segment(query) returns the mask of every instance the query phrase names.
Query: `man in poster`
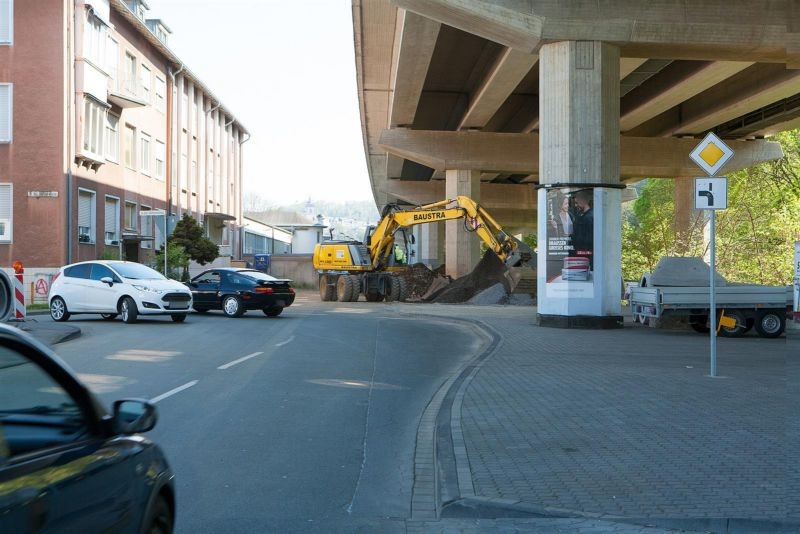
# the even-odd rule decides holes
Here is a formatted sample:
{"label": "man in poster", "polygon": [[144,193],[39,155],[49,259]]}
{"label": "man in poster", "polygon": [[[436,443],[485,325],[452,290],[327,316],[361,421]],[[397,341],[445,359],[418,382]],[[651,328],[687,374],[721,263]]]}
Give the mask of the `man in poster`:
{"label": "man in poster", "polygon": [[583,189],[576,192],[573,196],[576,209],[572,239],[572,244],[574,248],[574,254],[577,256],[586,256],[589,260],[590,270],[593,270],[593,190],[589,189]]}

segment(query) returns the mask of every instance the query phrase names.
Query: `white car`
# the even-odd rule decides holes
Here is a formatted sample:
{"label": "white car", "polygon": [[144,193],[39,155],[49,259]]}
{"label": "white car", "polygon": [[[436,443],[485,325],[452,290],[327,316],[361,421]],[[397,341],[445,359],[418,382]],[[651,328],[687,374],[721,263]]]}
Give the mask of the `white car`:
{"label": "white car", "polygon": [[125,323],[135,323],[139,315],[170,315],[174,322],[183,322],[192,307],[192,293],[183,283],[168,279],[158,272],[141,264],[133,262],[99,260],[73,264],[63,267],[52,281],[48,299],[51,316],[55,321],[66,321],[73,314],[101,314],[104,319],[111,320],[120,315]]}

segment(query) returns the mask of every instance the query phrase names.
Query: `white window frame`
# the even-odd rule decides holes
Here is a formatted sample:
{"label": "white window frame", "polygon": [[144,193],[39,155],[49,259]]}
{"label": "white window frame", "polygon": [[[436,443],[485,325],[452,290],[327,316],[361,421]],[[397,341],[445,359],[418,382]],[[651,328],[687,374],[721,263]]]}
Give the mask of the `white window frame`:
{"label": "white window frame", "polygon": [[[137,129],[133,126],[126,123],[125,126],[125,135],[123,139],[123,158],[125,165],[127,168],[135,171],[138,158],[138,154],[136,152],[138,146],[137,139]],[[128,132],[132,130],[132,146],[128,146]],[[130,163],[126,157],[126,149],[130,151],[131,157]]]}
{"label": "white window frame", "polygon": [[[103,236],[105,245],[112,245],[113,240],[119,243],[121,239],[120,230],[120,204],[121,202],[119,197],[111,195],[105,195],[104,202],[104,231]],[[114,239],[108,239],[106,235],[108,233],[106,230],[108,222],[105,218],[106,209],[105,208],[109,199],[116,201],[115,226]]]}
{"label": "white window frame", "polygon": [[0,243],[7,244],[13,243],[13,208],[14,200],[13,183],[0,183],[0,195],[7,186],[9,197],[9,211],[7,219],[0,212]]}
{"label": "white window frame", "polygon": [[165,143],[159,140],[155,140],[155,161],[154,178],[160,181],[164,181],[166,177],[166,147]]}
{"label": "white window frame", "polygon": [[[122,224],[123,230],[137,230],[138,226],[139,212],[137,203],[129,201],[125,201],[123,207],[123,211]],[[127,226],[127,212],[129,206],[133,206],[133,216],[132,218],[133,226]]]}
{"label": "white window frame", "polygon": [[140,151],[139,158],[139,170],[145,175],[150,176],[152,171],[152,137],[145,132],[141,132],[139,142],[139,147]]}
{"label": "white window frame", "polygon": [[127,50],[125,52],[125,59],[123,67],[124,74],[123,83],[124,90],[128,93],[138,97],[139,93],[137,86],[139,69],[137,64],[138,62],[136,55]]}
{"label": "white window frame", "polygon": [[[154,240],[142,240],[140,243],[142,249],[153,249],[153,247],[155,236],[154,224],[157,217],[142,217],[138,214],[140,225],[140,235],[144,237],[152,237]],[[142,205],[139,212],[153,209],[149,206]]]}
{"label": "white window frame", "polygon": [[8,87],[8,101],[7,105],[8,119],[9,128],[8,129],[8,135],[5,137],[0,136],[0,144],[8,144],[12,143],[13,139],[13,83],[0,83],[0,86],[4,86]]}
{"label": "white window frame", "polygon": [[[105,128],[106,138],[105,155],[107,160],[117,164],[119,164],[120,158],[120,135],[119,128],[120,116],[107,111]],[[112,153],[111,149],[113,146],[115,150]],[[112,117],[114,122],[112,122]]]}
{"label": "white window frame", "polygon": [[80,196],[80,192],[87,193],[91,196],[90,209],[90,223],[88,235],[90,241],[80,241],[81,232],[80,231],[80,221],[78,216],[78,224],[76,225],[78,232],[78,243],[81,244],[94,245],[96,242],[96,199],[97,195],[95,191],[83,188],[78,188],[78,200],[77,205],[79,214]]}
{"label": "white window frame", "polygon": [[107,54],[106,50],[108,34],[108,27],[100,18],[91,11],[87,9],[84,21],[82,58],[89,61],[93,65],[102,71],[106,73]]}
{"label": "white window frame", "polygon": [[166,80],[156,75],[155,92],[155,105],[156,109],[162,113],[166,111]]}
{"label": "white window frame", "polygon": [[[84,95],[83,118],[84,122],[82,136],[82,153],[90,156],[94,159],[99,161],[105,158],[104,140],[106,135],[106,114],[108,108],[95,99]],[[92,144],[96,141],[97,145]]]}
{"label": "white window frame", "polygon": [[8,4],[8,12],[4,15],[7,15],[9,21],[9,25],[8,40],[2,38],[4,37],[0,35],[0,45],[4,45],[9,46],[13,45],[14,37],[14,4],[13,0],[7,0]]}
{"label": "white window frame", "polygon": [[139,71],[139,75],[142,95],[142,99],[149,104],[151,103],[151,97],[152,75],[151,69],[143,63],[142,63]]}
{"label": "white window frame", "polygon": [[[113,83],[113,87],[118,88],[119,86],[119,42],[110,35],[112,34],[108,34],[106,46],[106,69]],[[112,52],[114,53],[112,58]]]}

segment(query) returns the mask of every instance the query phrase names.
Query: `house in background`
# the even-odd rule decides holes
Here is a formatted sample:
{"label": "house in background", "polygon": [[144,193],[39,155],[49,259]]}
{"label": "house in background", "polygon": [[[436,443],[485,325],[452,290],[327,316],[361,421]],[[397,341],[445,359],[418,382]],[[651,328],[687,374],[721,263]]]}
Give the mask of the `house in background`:
{"label": "house in background", "polygon": [[220,248],[222,263],[239,258],[241,248],[243,163],[242,146],[250,136],[244,127],[206,86],[168,47],[169,27],[161,20],[148,18],[149,4],[143,0],[7,0],[0,2],[0,263],[6,266],[19,259],[30,272],[52,272],[67,263],[104,257],[121,257],[148,263],[163,240],[163,218],[141,217],[142,210],[162,209],[179,218],[186,211],[200,221]]}

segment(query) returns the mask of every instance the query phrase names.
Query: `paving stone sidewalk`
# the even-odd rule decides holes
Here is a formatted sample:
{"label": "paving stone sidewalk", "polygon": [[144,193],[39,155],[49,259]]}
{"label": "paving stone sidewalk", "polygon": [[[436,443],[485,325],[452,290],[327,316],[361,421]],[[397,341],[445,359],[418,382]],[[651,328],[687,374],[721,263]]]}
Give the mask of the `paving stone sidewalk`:
{"label": "paving stone sidewalk", "polygon": [[708,378],[708,338],[690,331],[665,331],[633,326],[613,331],[562,330],[535,327],[533,308],[453,306],[439,305],[413,311],[482,321],[498,333],[503,339],[466,388],[461,406],[461,427],[476,497],[506,499],[536,506],[633,518],[737,518],[768,522],[800,519],[797,401],[800,390],[800,346],[795,337],[772,340],[750,337],[719,340],[719,372],[724,378]]}

